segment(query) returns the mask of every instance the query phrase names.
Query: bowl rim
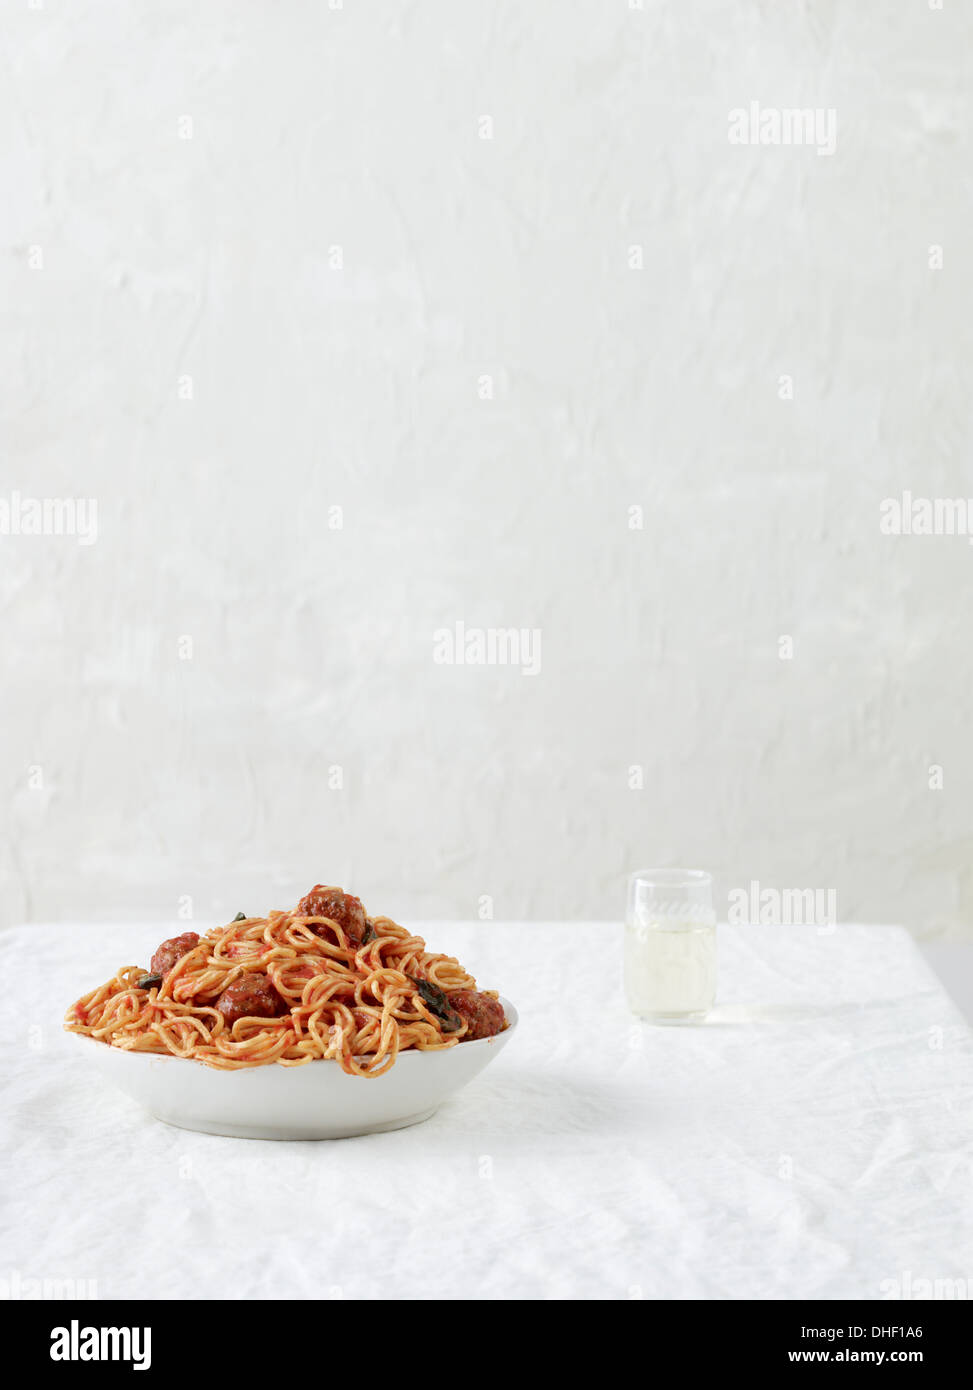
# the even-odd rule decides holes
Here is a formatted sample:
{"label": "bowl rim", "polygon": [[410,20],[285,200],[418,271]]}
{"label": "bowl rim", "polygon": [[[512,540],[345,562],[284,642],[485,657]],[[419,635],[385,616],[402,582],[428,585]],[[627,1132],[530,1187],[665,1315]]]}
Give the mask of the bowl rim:
{"label": "bowl rim", "polygon": [[[278,1067],[276,1062],[251,1067],[229,1068],[212,1067],[198,1058],[182,1058],[169,1053],[146,1052],[116,1047],[88,1034],[69,1032],[69,1036],[81,1042],[104,1048],[108,1053],[154,1063],[190,1063],[220,1075],[257,1075],[275,1072],[291,1072],[306,1071],[306,1067]],[[464,1056],[470,1049],[493,1046],[499,1038],[505,1041],[515,1030],[519,1022],[519,1012],[507,997],[497,993],[509,1025],[501,1033],[473,1040],[464,1045]],[[414,1065],[409,1059],[417,1059],[428,1055],[419,1049],[410,1048],[399,1053],[393,1066],[386,1075],[391,1075],[404,1062]],[[427,1053],[431,1056],[448,1056],[455,1052],[454,1047]],[[337,1063],[336,1058],[314,1058],[307,1066],[320,1062]]]}

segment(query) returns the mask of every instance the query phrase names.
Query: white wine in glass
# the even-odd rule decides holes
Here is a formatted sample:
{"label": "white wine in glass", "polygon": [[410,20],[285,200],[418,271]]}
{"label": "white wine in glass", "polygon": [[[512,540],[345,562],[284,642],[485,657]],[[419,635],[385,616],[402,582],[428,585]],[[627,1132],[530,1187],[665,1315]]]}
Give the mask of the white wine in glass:
{"label": "white wine in glass", "polygon": [[630,876],[624,947],[624,972],[626,996],[631,1011],[655,1022],[692,1022],[704,1018],[714,1004],[716,991],[716,924],[712,906],[712,877],[702,870],[644,870]]}

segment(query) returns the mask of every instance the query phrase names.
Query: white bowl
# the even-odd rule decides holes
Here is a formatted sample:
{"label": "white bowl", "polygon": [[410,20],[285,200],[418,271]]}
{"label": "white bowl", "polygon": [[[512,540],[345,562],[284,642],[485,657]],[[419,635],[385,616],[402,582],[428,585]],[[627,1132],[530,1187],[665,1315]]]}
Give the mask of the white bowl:
{"label": "white bowl", "polygon": [[317,1060],[295,1068],[272,1064],[232,1071],[216,1069],[196,1060],[121,1050],[80,1034],[102,1075],[164,1122],[185,1129],[238,1138],[308,1140],[343,1138],[407,1127],[429,1118],[443,1101],[475,1077],[499,1052],[515,1030],[519,1015],[507,999],[501,999],[509,1026],[499,1034],[436,1052],[403,1051],[389,1071],[373,1080],[347,1075],[335,1060]]}

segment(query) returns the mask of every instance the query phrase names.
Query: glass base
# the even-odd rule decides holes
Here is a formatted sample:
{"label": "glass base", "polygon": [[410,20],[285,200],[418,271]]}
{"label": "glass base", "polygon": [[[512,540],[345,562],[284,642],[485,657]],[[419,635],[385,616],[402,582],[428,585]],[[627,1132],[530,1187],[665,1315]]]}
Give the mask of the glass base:
{"label": "glass base", "polygon": [[637,1011],[637,1016],[650,1023],[666,1025],[675,1025],[692,1024],[700,1022],[706,1018],[710,1010],[705,1008],[704,1010],[685,1012],[651,1012]]}

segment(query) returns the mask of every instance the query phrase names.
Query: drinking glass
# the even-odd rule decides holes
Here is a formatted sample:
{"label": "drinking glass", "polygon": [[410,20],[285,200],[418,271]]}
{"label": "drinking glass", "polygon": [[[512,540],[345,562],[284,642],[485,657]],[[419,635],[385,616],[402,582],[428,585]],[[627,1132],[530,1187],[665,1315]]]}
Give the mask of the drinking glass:
{"label": "drinking glass", "polygon": [[716,988],[716,929],[712,898],[712,877],[706,871],[674,868],[637,871],[629,876],[624,948],[624,976],[627,1001],[633,1013],[658,1023],[692,1022],[704,1018],[714,1004]]}

